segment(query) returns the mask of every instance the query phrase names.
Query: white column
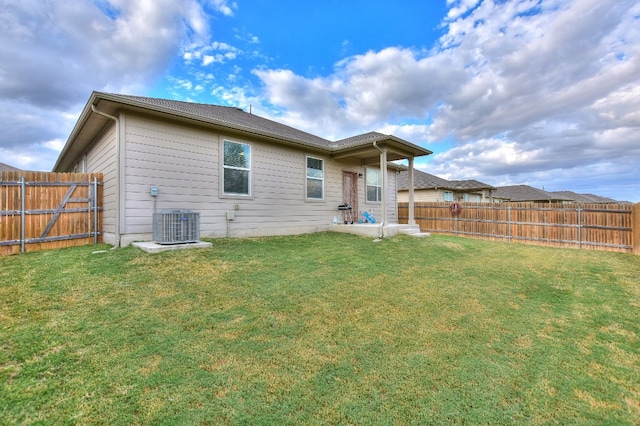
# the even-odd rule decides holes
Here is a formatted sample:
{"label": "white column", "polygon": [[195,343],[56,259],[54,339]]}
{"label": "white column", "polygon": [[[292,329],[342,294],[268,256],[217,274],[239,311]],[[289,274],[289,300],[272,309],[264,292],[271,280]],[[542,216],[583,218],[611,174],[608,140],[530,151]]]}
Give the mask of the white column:
{"label": "white column", "polygon": [[416,225],[415,219],[414,192],[414,158],[410,157],[408,160],[408,180],[409,194],[408,217],[408,225]]}

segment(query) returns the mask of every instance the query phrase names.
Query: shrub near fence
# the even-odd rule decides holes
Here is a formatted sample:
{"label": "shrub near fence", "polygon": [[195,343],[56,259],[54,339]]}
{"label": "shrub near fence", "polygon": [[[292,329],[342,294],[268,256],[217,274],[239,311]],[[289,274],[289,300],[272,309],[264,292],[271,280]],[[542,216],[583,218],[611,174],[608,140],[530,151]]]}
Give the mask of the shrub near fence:
{"label": "shrub near fence", "polygon": [[[521,242],[556,246],[613,251],[630,252],[634,250],[633,217],[631,204],[561,204],[539,203],[461,203],[463,208],[458,217],[452,215],[449,208],[451,203],[445,202],[432,202],[430,203],[415,203],[415,219],[422,231],[438,233],[449,233],[470,237]],[[406,223],[408,218],[408,203],[400,203],[398,215],[401,223]]]}
{"label": "shrub near fence", "polygon": [[20,252],[57,248],[95,243],[101,239],[102,207],[102,174],[56,173],[34,172],[0,172],[0,254],[12,254]]}

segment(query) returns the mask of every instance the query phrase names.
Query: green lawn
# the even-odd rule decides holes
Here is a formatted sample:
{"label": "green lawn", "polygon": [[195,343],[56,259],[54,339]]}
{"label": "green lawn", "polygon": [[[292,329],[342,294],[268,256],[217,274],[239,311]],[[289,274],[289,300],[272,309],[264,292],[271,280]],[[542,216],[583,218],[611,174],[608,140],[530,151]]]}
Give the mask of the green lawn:
{"label": "green lawn", "polygon": [[640,257],[627,254],[559,249],[440,236],[420,239],[400,236],[378,242],[346,234],[322,233],[282,238],[213,240],[213,249],[176,251],[150,255],[132,247],[95,254],[92,246],[0,258],[0,424],[569,424],[640,424]]}

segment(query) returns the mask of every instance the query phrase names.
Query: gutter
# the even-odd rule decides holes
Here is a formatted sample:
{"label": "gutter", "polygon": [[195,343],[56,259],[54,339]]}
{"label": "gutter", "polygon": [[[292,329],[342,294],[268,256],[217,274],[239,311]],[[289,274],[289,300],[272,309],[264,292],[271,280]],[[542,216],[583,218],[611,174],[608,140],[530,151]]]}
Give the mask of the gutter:
{"label": "gutter", "polygon": [[116,188],[115,207],[115,240],[113,249],[116,249],[120,247],[120,189],[121,176],[120,157],[120,122],[119,118],[100,111],[91,103],[91,110],[95,113],[114,121],[116,125],[115,134],[116,156],[115,163],[116,169],[115,178],[116,182],[115,184]]}

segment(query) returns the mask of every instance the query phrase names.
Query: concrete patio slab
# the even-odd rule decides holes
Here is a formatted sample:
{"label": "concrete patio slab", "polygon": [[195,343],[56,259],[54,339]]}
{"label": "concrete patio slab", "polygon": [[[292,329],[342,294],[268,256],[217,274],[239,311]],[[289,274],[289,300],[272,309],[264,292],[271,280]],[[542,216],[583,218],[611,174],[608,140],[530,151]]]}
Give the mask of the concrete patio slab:
{"label": "concrete patio slab", "polygon": [[135,247],[139,248],[148,253],[157,253],[165,251],[176,250],[193,249],[200,248],[211,248],[213,243],[199,241],[194,243],[172,244],[160,244],[153,242],[134,242],[131,244]]}
{"label": "concrete patio slab", "polygon": [[420,229],[418,225],[392,224],[386,226],[382,226],[382,230],[380,224],[339,224],[331,226],[328,230],[335,232],[349,233],[366,237],[379,238],[381,235],[385,238],[394,236],[400,233],[415,236],[426,236],[429,234],[420,233]]}

